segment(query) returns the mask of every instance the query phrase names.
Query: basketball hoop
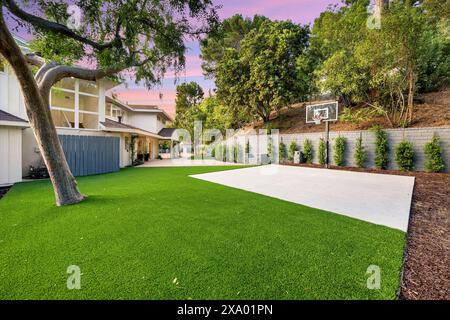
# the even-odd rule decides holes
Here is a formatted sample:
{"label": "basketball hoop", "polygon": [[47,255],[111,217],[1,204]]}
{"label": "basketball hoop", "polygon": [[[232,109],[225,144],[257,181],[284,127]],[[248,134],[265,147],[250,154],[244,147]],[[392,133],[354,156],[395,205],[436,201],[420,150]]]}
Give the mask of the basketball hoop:
{"label": "basketball hoop", "polygon": [[316,114],[313,117],[313,121],[316,125],[320,125],[320,124],[322,121],[322,117],[320,113]]}
{"label": "basketball hoop", "polygon": [[323,122],[325,122],[326,152],[326,160],[325,167],[329,169],[329,139],[330,123],[338,120],[339,106],[337,100],[332,102],[328,102],[312,105],[306,106],[306,123],[313,123],[319,125]]}

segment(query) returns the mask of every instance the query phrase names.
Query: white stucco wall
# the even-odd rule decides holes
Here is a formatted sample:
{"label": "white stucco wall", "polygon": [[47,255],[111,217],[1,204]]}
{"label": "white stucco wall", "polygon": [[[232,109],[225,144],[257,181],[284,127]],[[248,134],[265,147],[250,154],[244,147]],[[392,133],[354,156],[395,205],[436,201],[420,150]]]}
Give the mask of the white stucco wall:
{"label": "white stucco wall", "polygon": [[0,185],[6,185],[21,181],[22,177],[22,168],[21,164],[22,154],[22,128],[0,126]]}
{"label": "white stucco wall", "polygon": [[26,120],[28,119],[27,117],[22,95],[20,91],[19,84],[15,75],[9,67],[5,65],[5,72],[0,72],[0,109],[4,111]]}
{"label": "white stucco wall", "polygon": [[131,136],[130,134],[123,133],[120,137],[120,166],[123,168],[131,165],[131,153],[129,150],[129,144],[131,140]]}
{"label": "white stucco wall", "polygon": [[138,113],[131,113],[128,115],[128,119],[126,123],[131,125],[153,133],[158,133],[160,130],[158,124],[157,118],[157,114],[140,112]]}

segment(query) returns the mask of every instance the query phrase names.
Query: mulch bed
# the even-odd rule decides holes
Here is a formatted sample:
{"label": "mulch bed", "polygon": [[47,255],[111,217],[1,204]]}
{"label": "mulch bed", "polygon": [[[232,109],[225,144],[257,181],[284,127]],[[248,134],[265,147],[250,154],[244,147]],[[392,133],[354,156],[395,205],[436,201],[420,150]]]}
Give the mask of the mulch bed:
{"label": "mulch bed", "polygon": [[0,187],[0,199],[10,190],[11,186],[6,186],[8,187]]}
{"label": "mulch bed", "polygon": [[[331,167],[330,169],[411,176],[415,177],[415,186],[413,195],[406,249],[399,298],[403,300],[413,300],[450,299],[450,174],[441,173],[437,174],[433,173],[415,172],[408,173],[399,171],[368,169]],[[321,166],[311,165],[298,165],[318,168]]]}

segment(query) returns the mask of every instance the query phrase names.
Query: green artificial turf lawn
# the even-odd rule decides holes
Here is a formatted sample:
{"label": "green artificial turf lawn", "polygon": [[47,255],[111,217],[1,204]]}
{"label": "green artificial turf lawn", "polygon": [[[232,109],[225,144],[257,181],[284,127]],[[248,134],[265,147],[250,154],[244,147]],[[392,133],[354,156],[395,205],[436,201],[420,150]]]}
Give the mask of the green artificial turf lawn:
{"label": "green artificial turf lawn", "polygon": [[[110,174],[78,178],[80,189],[90,197],[81,204],[59,208],[54,206],[53,193],[49,181],[40,181],[17,184],[0,202],[0,299],[350,299],[394,299],[398,288],[405,237],[403,232],[268,197],[191,178],[188,175],[230,169],[223,167],[191,168],[133,168]],[[366,271],[369,265],[378,265],[381,269],[381,290],[368,290]],[[81,268],[81,290],[67,290],[67,267],[74,264]]]}

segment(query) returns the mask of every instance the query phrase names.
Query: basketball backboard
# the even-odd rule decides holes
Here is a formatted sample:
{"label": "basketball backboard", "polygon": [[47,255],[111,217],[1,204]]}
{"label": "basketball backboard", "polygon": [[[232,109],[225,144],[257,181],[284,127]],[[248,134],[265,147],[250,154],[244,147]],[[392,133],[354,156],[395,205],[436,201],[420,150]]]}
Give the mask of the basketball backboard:
{"label": "basketball backboard", "polygon": [[310,105],[306,107],[306,123],[313,123],[320,124],[320,122],[324,121],[328,122],[333,121],[338,121],[338,102],[328,102],[314,105]]}

